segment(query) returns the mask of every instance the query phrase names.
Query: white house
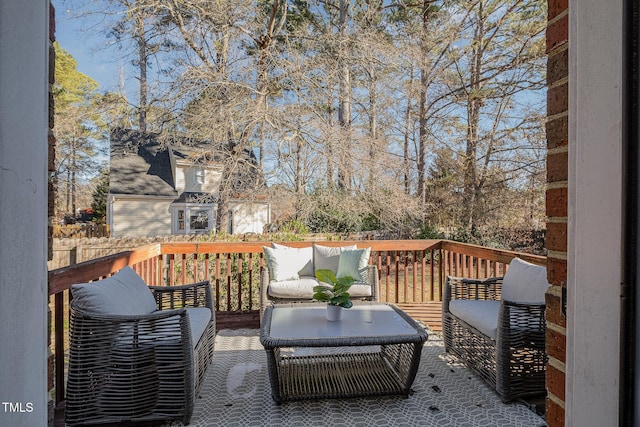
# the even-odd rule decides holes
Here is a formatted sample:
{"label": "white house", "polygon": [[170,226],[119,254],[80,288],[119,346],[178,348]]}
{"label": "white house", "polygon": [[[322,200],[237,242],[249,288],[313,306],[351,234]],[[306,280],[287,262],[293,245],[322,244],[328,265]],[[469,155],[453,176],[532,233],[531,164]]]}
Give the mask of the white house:
{"label": "white house", "polygon": [[[129,130],[117,129],[111,134],[110,189],[107,202],[107,220],[113,237],[134,236],[153,236],[175,234],[207,234],[217,229],[217,219],[219,215],[220,185],[223,178],[223,159],[208,142],[187,143],[178,139],[160,143],[156,135]],[[256,202],[255,195],[251,198],[231,198],[227,204],[228,225],[225,231],[232,233],[261,233],[264,227],[270,220],[270,206],[266,201]],[[255,173],[235,172],[241,179],[233,180],[254,188]],[[255,157],[249,152],[244,154],[247,162],[255,164]]]}

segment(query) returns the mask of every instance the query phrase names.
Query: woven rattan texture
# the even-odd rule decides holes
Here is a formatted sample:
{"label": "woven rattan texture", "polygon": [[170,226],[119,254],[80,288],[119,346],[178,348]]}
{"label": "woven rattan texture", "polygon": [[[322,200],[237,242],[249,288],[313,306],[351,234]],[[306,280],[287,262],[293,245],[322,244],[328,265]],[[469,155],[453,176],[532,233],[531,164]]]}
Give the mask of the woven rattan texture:
{"label": "woven rattan texture", "polygon": [[541,304],[523,304],[503,301],[498,320],[497,340],[491,339],[449,312],[449,302],[454,299],[500,300],[501,278],[479,281],[448,277],[445,285],[442,314],[444,340],[447,351],[455,355],[496,390],[505,402],[533,396],[544,395],[546,390],[545,377],[545,370],[547,359],[545,348],[545,306]]}
{"label": "woven rattan texture", "polygon": [[185,307],[207,306],[213,311],[212,299],[208,282],[166,289],[152,288],[162,310],[143,316],[122,316],[100,315],[84,312],[71,305],[70,328],[70,352],[65,413],[67,425],[126,422],[154,421],[173,419],[188,422],[193,410],[195,395],[200,386],[212,357],[215,338],[215,319],[211,320],[197,346],[193,350],[189,323]]}
{"label": "woven rattan texture", "polygon": [[277,362],[279,366],[279,395],[284,400],[293,400],[377,395],[394,394],[403,394],[407,389],[408,373],[412,360],[414,344],[398,344],[390,346],[380,346],[374,351],[358,353],[345,353],[336,348],[336,354],[295,357],[282,357],[282,353],[278,352]]}

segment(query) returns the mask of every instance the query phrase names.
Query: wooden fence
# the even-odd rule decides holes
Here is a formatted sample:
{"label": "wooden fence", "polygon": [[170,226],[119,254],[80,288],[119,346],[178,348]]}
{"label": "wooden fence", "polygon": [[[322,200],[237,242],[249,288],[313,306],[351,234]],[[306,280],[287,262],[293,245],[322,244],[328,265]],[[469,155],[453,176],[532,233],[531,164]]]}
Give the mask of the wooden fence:
{"label": "wooden fence", "polygon": [[93,238],[110,237],[110,229],[109,225],[88,223],[84,223],[80,224],[56,225],[53,226],[53,238]]}

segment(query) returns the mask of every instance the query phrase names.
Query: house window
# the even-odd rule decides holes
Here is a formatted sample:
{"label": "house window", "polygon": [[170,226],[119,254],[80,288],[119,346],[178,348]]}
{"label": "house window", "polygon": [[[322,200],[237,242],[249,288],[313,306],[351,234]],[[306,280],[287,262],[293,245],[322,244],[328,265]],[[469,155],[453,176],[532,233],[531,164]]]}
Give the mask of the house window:
{"label": "house window", "polygon": [[176,234],[198,234],[207,233],[211,230],[215,230],[215,219],[214,215],[215,206],[210,207],[205,205],[189,206],[175,207],[172,214],[173,225],[172,228],[172,232]]}
{"label": "house window", "polygon": [[197,169],[195,172],[195,183],[201,185],[205,183],[205,173],[204,169]]}
{"label": "house window", "polygon": [[178,230],[182,230],[182,232],[185,228],[184,214],[184,210],[178,210]]}
{"label": "house window", "polygon": [[209,228],[209,210],[190,210],[190,229],[194,231],[207,231]]}

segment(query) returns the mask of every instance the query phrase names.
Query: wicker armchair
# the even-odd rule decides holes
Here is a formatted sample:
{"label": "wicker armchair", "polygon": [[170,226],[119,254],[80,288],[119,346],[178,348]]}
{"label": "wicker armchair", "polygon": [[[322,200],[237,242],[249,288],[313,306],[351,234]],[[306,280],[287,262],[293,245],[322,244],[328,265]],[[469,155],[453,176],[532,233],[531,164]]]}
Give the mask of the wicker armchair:
{"label": "wicker armchair", "polygon": [[[311,292],[307,298],[295,297],[277,297],[270,295],[269,290],[271,279],[268,266],[265,266],[261,272],[260,283],[260,304],[261,308],[260,315],[261,320],[265,310],[268,305],[286,303],[305,303],[314,302]],[[353,285],[366,285],[371,287],[370,295],[364,296],[352,296],[351,299],[355,301],[379,301],[379,283],[377,267],[374,265],[368,265],[366,272],[366,280],[361,282],[357,282]]]}
{"label": "wicker armchair", "polygon": [[[545,368],[547,361],[547,355],[545,349],[545,306],[544,302],[525,303],[503,299],[503,277],[480,280],[454,277],[447,277],[445,285],[442,307],[443,330],[445,349],[456,356],[468,367],[487,382],[497,393],[505,403],[521,398],[543,395],[545,391]],[[538,286],[539,291],[547,288],[542,285]],[[458,314],[452,313],[452,305],[456,305],[454,310]]]}
{"label": "wicker armchair", "polygon": [[[146,315],[104,314],[80,309],[73,299],[70,310],[70,350],[66,402],[66,425],[156,421],[173,419],[188,424],[193,411],[194,403],[206,369],[212,360],[215,334],[215,319],[210,284],[206,281],[190,285],[171,287],[149,287],[159,309]],[[201,336],[196,344],[191,338]]]}

